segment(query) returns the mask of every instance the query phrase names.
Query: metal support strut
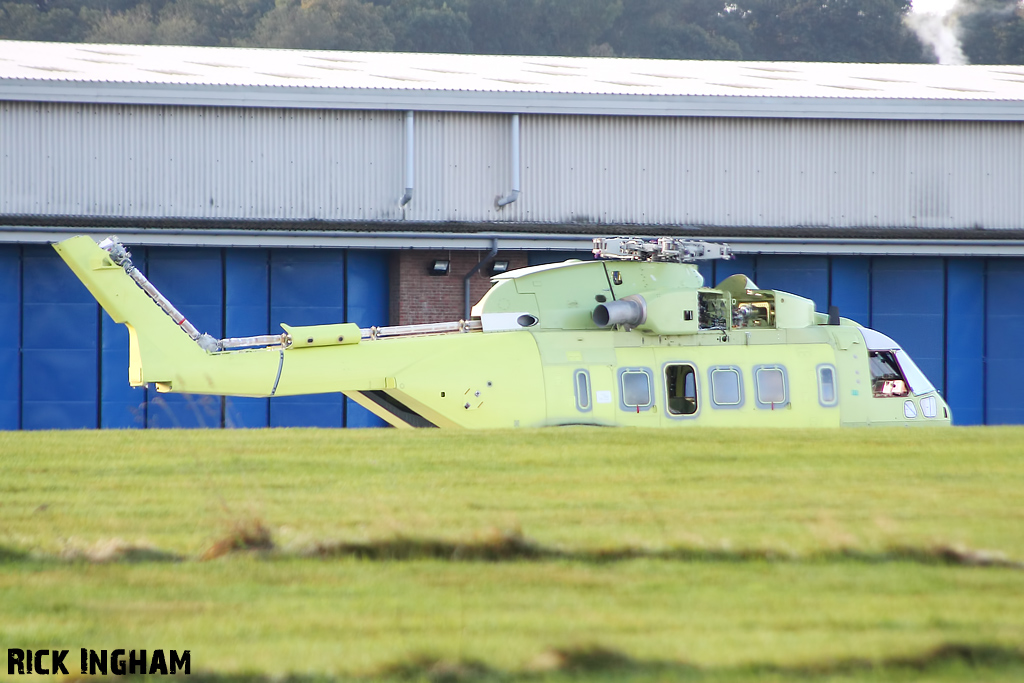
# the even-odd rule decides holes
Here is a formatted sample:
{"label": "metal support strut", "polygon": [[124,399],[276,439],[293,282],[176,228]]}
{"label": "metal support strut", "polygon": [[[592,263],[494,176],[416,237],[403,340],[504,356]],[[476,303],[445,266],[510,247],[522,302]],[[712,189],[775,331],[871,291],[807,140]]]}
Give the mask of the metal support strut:
{"label": "metal support strut", "polygon": [[130,253],[120,242],[116,237],[112,236],[100,241],[99,246],[109,253],[113,263],[122,267],[125,271],[148,296],[194,341],[206,351],[211,352],[219,350],[219,342],[210,335],[202,333],[175,308],[148,280],[132,263]]}
{"label": "metal support strut", "polygon": [[[269,334],[256,336],[216,339],[208,334],[202,333],[176,309],[132,263],[130,253],[114,235],[101,241],[98,245],[110,254],[111,261],[122,268],[151,299],[183,330],[205,351],[214,352],[247,348],[280,346],[282,352],[291,345],[291,337],[287,333],[274,335]],[[360,328],[361,339],[368,340],[396,337],[474,332],[480,332],[482,328],[480,320],[469,320],[467,312],[467,319],[454,322],[382,327]],[[491,254],[474,269],[471,274],[487,263],[497,250],[496,242]]]}
{"label": "metal support strut", "polygon": [[465,275],[463,280],[464,288],[464,319],[469,320],[471,312],[471,277],[494,259],[498,251],[498,241],[496,238],[492,240],[492,248],[484,258],[480,261]]}

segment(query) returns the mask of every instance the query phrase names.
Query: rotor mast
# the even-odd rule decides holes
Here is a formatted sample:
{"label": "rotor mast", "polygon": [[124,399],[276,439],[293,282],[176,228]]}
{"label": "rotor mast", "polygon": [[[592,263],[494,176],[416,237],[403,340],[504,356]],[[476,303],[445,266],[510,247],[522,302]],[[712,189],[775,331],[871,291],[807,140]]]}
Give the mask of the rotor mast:
{"label": "rotor mast", "polygon": [[603,258],[638,261],[692,263],[697,261],[734,258],[729,245],[681,238],[665,237],[649,240],[637,237],[618,237],[616,238],[594,238],[593,254],[599,258]]}

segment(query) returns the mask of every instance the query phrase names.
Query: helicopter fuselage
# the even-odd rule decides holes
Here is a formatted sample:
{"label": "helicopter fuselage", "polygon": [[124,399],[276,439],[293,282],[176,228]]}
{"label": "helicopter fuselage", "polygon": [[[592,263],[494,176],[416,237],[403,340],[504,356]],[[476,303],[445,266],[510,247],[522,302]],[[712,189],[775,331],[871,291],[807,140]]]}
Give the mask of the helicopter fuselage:
{"label": "helicopter fuselage", "polygon": [[513,428],[565,425],[594,425],[680,428],[693,425],[747,427],[815,427],[952,424],[948,405],[896,342],[852,321],[815,312],[811,300],[776,290],[761,290],[742,274],[709,289],[693,264],[643,261],[572,261],[523,269],[496,276],[492,288],[473,309],[471,320],[438,325],[361,329],[349,323],[286,328],[282,335],[218,341],[198,333],[129,263],[87,237],[76,237],[54,246],[116,322],[127,324],[130,338],[129,382],[136,386],[152,384],[165,392],[249,396],[275,396],[340,392],[397,427]]}

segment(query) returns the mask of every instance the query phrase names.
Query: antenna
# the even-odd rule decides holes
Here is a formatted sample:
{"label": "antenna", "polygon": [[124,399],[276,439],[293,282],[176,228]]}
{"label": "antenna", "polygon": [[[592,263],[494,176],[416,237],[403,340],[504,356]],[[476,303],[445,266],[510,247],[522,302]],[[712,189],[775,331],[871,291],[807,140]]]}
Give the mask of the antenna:
{"label": "antenna", "polygon": [[665,237],[647,241],[638,237],[619,237],[615,238],[594,238],[594,257],[627,260],[689,263],[702,260],[732,259],[733,255],[730,247],[726,244],[719,244],[696,240]]}

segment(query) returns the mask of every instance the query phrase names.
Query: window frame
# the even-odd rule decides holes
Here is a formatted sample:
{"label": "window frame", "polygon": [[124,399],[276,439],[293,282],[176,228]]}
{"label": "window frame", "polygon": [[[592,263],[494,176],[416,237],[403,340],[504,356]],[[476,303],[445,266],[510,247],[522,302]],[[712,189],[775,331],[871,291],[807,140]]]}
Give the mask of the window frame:
{"label": "window frame", "polygon": [[[788,377],[788,373],[784,365],[780,364],[764,364],[760,365],[755,365],[752,370],[752,376],[754,384],[754,400],[755,404],[759,409],[766,410],[777,410],[786,408],[791,403]],[[758,374],[764,371],[778,371],[782,374],[784,398],[783,402],[762,402],[760,394],[760,386]]]}
{"label": "window frame", "polygon": [[[701,408],[701,397],[702,391],[700,385],[700,377],[699,370],[696,363],[692,361],[668,361],[662,365],[662,376],[665,380],[664,385],[665,415],[673,419],[694,419],[700,414]],[[667,371],[670,366],[687,366],[693,371],[696,407],[695,411],[689,414],[683,413],[673,413],[670,409],[668,390]]]}
{"label": "window frame", "polygon": [[917,406],[913,400],[908,397],[904,402],[903,407],[904,417],[909,420],[917,419],[920,413]]}
{"label": "window frame", "polygon": [[[827,363],[823,363],[816,366],[816,374],[818,386],[818,399],[821,406],[826,408],[837,407],[839,403],[839,395],[837,371],[834,365]],[[824,384],[822,381],[822,371],[827,371],[831,373],[832,377],[833,399],[831,402],[825,400],[823,393]]]}
{"label": "window frame", "polygon": [[[592,412],[594,401],[593,390],[588,369],[580,368],[573,371],[573,385],[576,408],[578,412],[587,413]],[[585,407],[581,400],[580,386],[579,382],[581,377],[585,378],[587,395],[587,403]]]}
{"label": "window frame", "polygon": [[[744,379],[742,369],[734,365],[720,365],[709,367],[707,373],[709,388],[710,404],[716,409],[739,409],[743,407],[745,403],[745,394]],[[722,403],[718,402],[715,395],[714,372],[727,372],[733,372],[737,376],[738,398],[738,403]]]}
{"label": "window frame", "polygon": [[[637,412],[638,406],[640,412],[650,411],[654,404],[655,395],[654,390],[655,386],[653,373],[650,368],[641,366],[619,368],[617,372],[617,379],[620,409],[625,412]],[[628,374],[641,374],[646,375],[648,383],[648,403],[639,405],[625,404],[625,397],[624,376]]]}
{"label": "window frame", "polygon": [[935,419],[937,415],[938,402],[936,396],[933,394],[919,399],[921,414],[928,419]]}
{"label": "window frame", "polygon": [[[878,399],[898,398],[903,399],[910,398],[913,392],[894,350],[868,350],[868,364],[872,397]],[[904,390],[885,393],[886,384],[899,382]],[[896,371],[894,378],[891,373],[877,373],[875,369],[880,366]]]}

